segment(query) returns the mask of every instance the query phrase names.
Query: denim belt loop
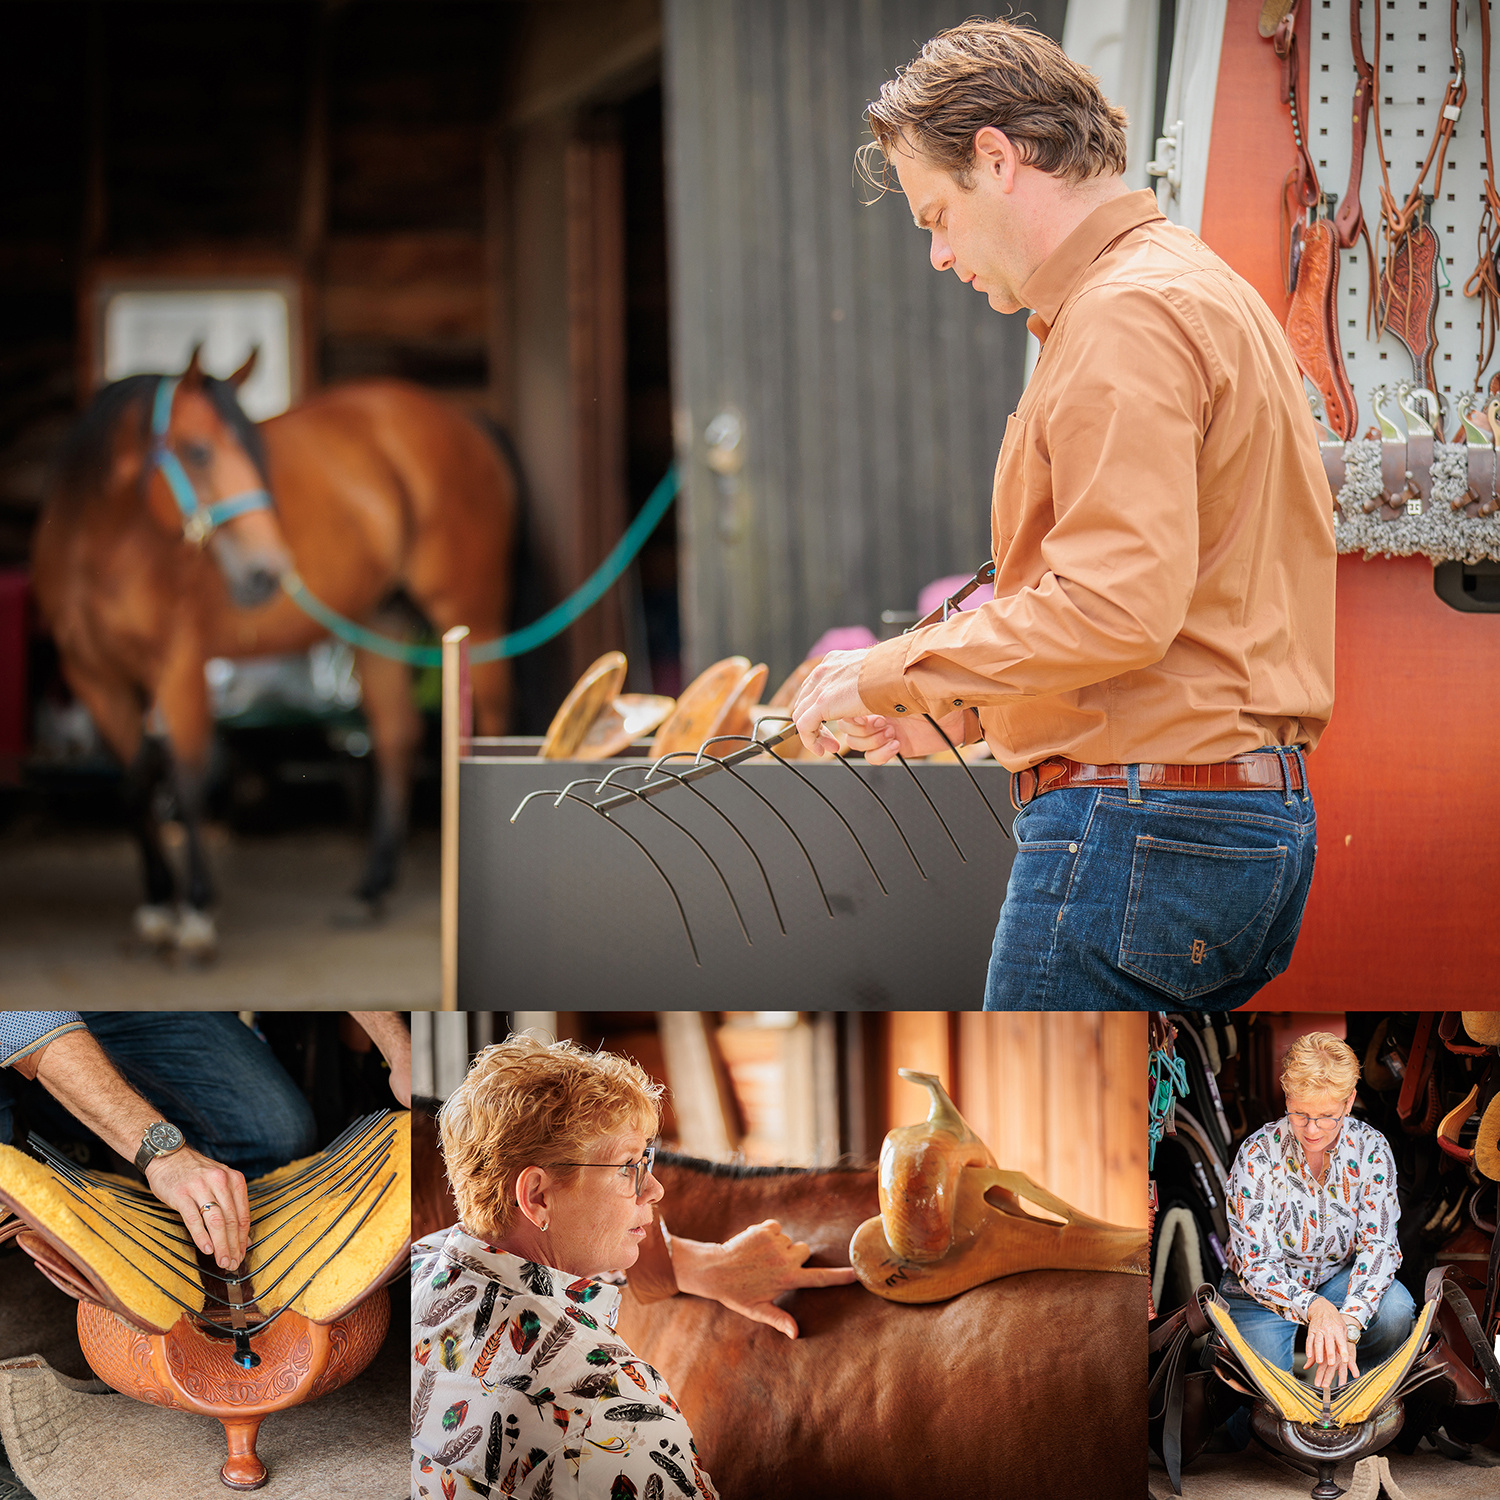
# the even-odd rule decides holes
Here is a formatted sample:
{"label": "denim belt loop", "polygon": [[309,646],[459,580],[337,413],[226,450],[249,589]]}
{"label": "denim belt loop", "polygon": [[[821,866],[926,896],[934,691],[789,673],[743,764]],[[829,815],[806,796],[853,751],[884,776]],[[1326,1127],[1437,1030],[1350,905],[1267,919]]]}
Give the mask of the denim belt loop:
{"label": "denim belt loop", "polygon": [[1293,804],[1292,787],[1290,771],[1286,748],[1277,743],[1272,748],[1280,764],[1283,782],[1284,805],[1290,808]]}
{"label": "denim belt loop", "polygon": [[1132,805],[1143,805],[1143,800],[1140,789],[1140,768],[1138,764],[1130,764],[1125,767],[1127,780],[1128,802]]}
{"label": "denim belt loop", "polygon": [[1293,752],[1296,756],[1301,773],[1302,786],[1301,799],[1305,803],[1310,801],[1310,788],[1307,767],[1304,750],[1300,744],[1293,747]]}

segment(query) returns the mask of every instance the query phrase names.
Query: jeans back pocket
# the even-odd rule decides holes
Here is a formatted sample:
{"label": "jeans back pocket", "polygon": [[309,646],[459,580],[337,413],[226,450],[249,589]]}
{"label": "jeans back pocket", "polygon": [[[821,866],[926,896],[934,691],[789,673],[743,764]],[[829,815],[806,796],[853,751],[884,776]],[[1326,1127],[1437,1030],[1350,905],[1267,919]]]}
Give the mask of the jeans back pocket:
{"label": "jeans back pocket", "polygon": [[1258,956],[1279,904],[1287,863],[1287,847],[1237,848],[1173,841],[1140,834],[1135,841],[1130,887],[1116,965],[1181,1000],[1201,995],[1242,977]]}

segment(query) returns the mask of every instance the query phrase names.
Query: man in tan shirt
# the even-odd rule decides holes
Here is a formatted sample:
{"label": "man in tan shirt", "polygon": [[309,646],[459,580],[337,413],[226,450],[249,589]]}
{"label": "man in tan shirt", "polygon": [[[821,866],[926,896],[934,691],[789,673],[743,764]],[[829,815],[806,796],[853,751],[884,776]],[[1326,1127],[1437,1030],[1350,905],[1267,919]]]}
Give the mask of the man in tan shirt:
{"label": "man in tan shirt", "polygon": [[792,709],[805,743],[824,754],[836,744],[823,724],[841,719],[872,762],[943,748],[943,738],[985,741],[1012,775],[1017,852],[991,958],[987,1008],[1229,1008],[1244,1001],[1289,962],[1311,878],[1316,834],[1302,751],[1315,745],[1332,709],[1335,553],[1332,506],[1300,377],[1281,327],[1256,292],[1190,233],[1164,220],[1151,194],[1125,188],[1123,116],[1049,39],[1004,22],[971,22],[934,38],[868,109],[880,181],[893,169],[919,226],[932,234],[931,263],[984,294],[999,313],[1028,308],[1042,355],[1002,442],[992,508],[995,601],[863,652],[832,653],[808,680]]}

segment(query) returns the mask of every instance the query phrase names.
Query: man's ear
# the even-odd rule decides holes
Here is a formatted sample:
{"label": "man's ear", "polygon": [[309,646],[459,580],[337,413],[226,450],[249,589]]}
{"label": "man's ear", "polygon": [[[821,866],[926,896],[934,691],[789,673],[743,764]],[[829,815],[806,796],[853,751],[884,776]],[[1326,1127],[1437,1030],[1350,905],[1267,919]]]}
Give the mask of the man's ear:
{"label": "man's ear", "polygon": [[1009,191],[1014,183],[1015,172],[1020,163],[1019,154],[1014,144],[1007,135],[996,127],[986,125],[976,133],[974,142],[976,154],[975,172],[997,177],[1003,190]]}

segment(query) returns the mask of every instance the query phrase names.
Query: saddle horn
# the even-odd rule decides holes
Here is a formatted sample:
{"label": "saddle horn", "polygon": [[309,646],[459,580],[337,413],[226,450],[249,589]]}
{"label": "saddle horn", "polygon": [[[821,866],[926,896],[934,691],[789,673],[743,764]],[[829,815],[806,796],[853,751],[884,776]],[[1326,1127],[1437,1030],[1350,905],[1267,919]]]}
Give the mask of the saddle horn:
{"label": "saddle horn", "polygon": [[880,1216],[862,1224],[850,1241],[850,1261],[865,1288],[889,1300],[917,1304],[944,1300],[991,1279],[1036,1269],[1105,1271],[1147,1275],[1147,1232],[1094,1220],[1047,1191],[1024,1174],[1000,1169],[986,1146],[959,1113],[937,1077],[900,1068],[899,1076],[928,1088],[931,1103],[925,1122],[890,1130],[882,1148],[879,1172]]}

